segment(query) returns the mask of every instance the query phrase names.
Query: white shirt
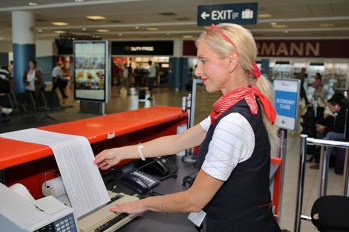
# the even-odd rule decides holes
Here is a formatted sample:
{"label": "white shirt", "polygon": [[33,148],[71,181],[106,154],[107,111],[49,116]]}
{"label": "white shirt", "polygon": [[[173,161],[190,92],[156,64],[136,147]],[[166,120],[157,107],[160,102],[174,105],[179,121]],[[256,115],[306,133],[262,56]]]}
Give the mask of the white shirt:
{"label": "white shirt", "polygon": [[155,66],[151,65],[149,68],[149,73],[148,77],[153,78],[151,77],[156,77],[156,71],[157,71]]}
{"label": "white shirt", "polygon": [[58,66],[54,67],[54,68],[52,72],[52,77],[56,78],[58,75],[62,78],[62,72],[60,67]]}
{"label": "white shirt", "polygon": [[31,75],[28,71],[26,82],[27,80],[29,83],[29,85],[26,85],[25,88],[26,89],[30,91],[35,91],[35,75],[36,71],[35,69]]}
{"label": "white shirt", "polygon": [[[209,175],[219,180],[226,181],[238,163],[244,162],[250,158],[253,152],[255,145],[255,136],[252,127],[245,117],[238,113],[231,113],[222,119],[221,119],[216,127],[211,141],[210,142],[208,152],[205,158],[205,160],[201,168]],[[204,130],[208,131],[211,121],[210,117],[208,117],[199,123]]]}

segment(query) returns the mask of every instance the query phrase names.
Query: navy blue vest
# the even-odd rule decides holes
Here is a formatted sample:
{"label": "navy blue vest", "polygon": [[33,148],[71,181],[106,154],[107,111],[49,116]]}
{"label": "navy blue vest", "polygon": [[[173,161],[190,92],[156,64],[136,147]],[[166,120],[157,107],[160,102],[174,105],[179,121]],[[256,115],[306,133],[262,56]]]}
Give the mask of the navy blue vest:
{"label": "navy blue vest", "polygon": [[251,157],[247,160],[237,165],[227,180],[218,191],[214,197],[204,209],[206,213],[206,229],[208,232],[212,231],[227,232],[255,232],[259,231],[264,232],[272,232],[281,231],[275,220],[272,212],[271,197],[269,189],[270,161],[270,144],[267,133],[262,118],[261,108],[259,104],[259,109],[257,115],[252,115],[248,106],[245,100],[241,100],[229,109],[220,117],[216,121],[208,130],[206,137],[201,145],[197,155],[197,167],[201,168],[208,150],[208,147],[213,135],[215,129],[220,120],[230,113],[237,112],[244,116],[250,124],[255,134],[255,147]]}

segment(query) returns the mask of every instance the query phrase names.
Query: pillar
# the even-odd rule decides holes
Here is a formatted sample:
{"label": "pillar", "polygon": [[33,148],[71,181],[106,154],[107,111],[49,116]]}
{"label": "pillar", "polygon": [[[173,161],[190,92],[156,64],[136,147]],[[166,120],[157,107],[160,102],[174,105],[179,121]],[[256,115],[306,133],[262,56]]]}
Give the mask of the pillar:
{"label": "pillar", "polygon": [[12,37],[13,51],[13,55],[14,71],[13,69],[14,86],[15,92],[24,92],[25,90],[23,81],[23,77],[24,71],[28,69],[28,62],[35,59],[35,37],[34,18],[34,14],[30,12],[18,11],[13,11],[12,14]]}

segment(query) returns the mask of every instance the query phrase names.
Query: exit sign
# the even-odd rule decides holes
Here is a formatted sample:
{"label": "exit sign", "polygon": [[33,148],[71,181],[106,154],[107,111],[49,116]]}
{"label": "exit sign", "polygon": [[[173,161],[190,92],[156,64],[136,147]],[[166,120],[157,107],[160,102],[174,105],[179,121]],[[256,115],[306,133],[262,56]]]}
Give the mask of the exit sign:
{"label": "exit sign", "polygon": [[225,23],[246,24],[257,24],[258,12],[258,3],[244,3],[242,4],[232,4],[214,5],[198,6],[197,25],[200,26],[207,26],[212,24]]}

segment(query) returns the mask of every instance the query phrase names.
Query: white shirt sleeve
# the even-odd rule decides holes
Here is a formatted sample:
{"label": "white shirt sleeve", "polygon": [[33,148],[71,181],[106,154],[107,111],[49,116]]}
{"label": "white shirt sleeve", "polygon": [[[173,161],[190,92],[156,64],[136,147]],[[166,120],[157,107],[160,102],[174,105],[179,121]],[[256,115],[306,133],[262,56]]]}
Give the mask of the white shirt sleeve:
{"label": "white shirt sleeve", "polygon": [[[215,178],[224,181],[226,181],[235,167],[240,163],[245,161],[251,157],[255,146],[255,136],[252,127],[245,117],[238,113],[231,113],[220,120],[220,121],[216,127],[211,141],[209,145],[209,149],[204,162],[202,168],[206,173]],[[205,130],[208,120],[210,124],[210,119],[205,119],[200,124]]]}
{"label": "white shirt sleeve", "polygon": [[200,122],[201,127],[206,131],[208,131],[211,123],[211,119],[209,115],[208,117],[204,119],[204,120]]}

